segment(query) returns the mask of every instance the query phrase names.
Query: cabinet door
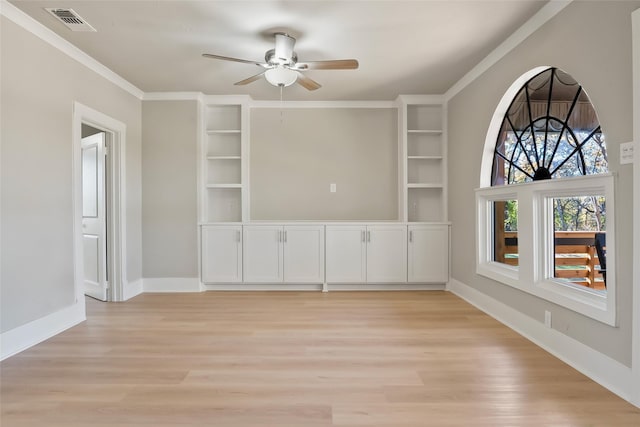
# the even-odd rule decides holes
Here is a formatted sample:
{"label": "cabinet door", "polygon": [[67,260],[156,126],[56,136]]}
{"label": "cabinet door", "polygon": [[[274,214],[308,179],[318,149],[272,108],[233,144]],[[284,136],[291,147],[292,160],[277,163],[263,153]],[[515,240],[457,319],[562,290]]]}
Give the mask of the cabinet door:
{"label": "cabinet door", "polygon": [[291,283],[324,283],[324,226],[285,226],[283,243],[284,251],[284,281]]}
{"label": "cabinet door", "polygon": [[445,283],[448,281],[449,251],[449,233],[447,225],[410,225],[408,228],[409,235],[408,252],[409,256],[408,263],[408,281],[414,283]]}
{"label": "cabinet door", "polygon": [[267,282],[271,283],[282,282],[283,278],[283,263],[282,244],[283,232],[281,226],[245,226],[243,233],[243,274],[244,282]]}
{"label": "cabinet door", "polygon": [[366,227],[362,226],[326,226],[326,281],[329,283],[349,283],[358,282],[362,283],[366,282],[366,244],[365,239],[366,231]]}
{"label": "cabinet door", "polygon": [[202,255],[202,279],[203,283],[229,283],[242,281],[242,226],[203,226],[201,235]]}
{"label": "cabinet door", "polygon": [[407,279],[407,227],[403,225],[389,225],[387,226],[371,226],[367,227],[367,281],[371,283],[406,283]]}

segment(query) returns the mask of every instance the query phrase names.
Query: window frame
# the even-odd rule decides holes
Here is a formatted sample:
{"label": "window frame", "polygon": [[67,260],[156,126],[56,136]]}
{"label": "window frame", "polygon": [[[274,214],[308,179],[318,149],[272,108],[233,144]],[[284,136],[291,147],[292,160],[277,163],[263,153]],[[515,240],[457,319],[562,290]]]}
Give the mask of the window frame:
{"label": "window frame", "polygon": [[[539,181],[476,189],[477,221],[477,255],[476,273],[559,305],[609,325],[616,326],[615,224],[614,174],[601,174]],[[581,286],[575,285],[554,277],[554,233],[553,214],[548,207],[554,197],[579,197],[584,195],[602,195],[606,198],[607,211],[607,288],[606,293]],[[517,268],[493,261],[491,249],[493,244],[493,202],[506,199],[518,200],[518,230],[519,264]]]}

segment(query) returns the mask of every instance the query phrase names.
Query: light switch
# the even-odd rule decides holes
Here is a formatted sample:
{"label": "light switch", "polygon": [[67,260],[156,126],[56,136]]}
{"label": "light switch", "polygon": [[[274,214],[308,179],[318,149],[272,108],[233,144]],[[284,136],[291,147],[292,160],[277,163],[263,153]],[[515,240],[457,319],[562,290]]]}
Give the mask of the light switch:
{"label": "light switch", "polygon": [[331,193],[335,193],[337,191],[337,187],[335,183],[331,183],[330,186],[330,191]]}
{"label": "light switch", "polygon": [[620,164],[628,164],[633,163],[634,147],[634,143],[632,142],[626,142],[628,143],[624,143],[620,144]]}

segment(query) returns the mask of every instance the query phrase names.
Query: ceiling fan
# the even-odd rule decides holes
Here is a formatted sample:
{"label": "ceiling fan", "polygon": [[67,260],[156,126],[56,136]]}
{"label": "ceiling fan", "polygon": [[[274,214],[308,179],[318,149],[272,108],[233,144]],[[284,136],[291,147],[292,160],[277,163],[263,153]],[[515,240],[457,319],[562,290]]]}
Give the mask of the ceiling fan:
{"label": "ceiling fan", "polygon": [[285,87],[296,83],[311,91],[318,89],[322,85],[301,73],[308,70],[336,70],[357,69],[359,65],[357,60],[351,59],[298,62],[298,57],[294,49],[296,39],[285,33],[275,33],[275,48],[267,51],[265,55],[265,62],[260,62],[206,53],[202,57],[236,62],[253,64],[265,69],[260,73],[235,83],[233,85],[245,85],[260,79],[263,75],[270,84],[280,87]]}

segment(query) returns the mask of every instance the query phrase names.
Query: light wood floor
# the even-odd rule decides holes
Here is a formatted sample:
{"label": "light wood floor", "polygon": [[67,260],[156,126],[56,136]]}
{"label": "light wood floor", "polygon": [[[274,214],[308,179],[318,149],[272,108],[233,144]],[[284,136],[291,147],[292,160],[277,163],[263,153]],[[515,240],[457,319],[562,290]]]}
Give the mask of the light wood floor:
{"label": "light wood floor", "polygon": [[208,293],[198,294],[144,294],[124,303],[102,303],[87,299],[88,321],[1,363],[1,427],[28,426],[172,426],[295,427],[338,426],[640,426],[640,411],[504,326],[447,292],[349,293]]}

